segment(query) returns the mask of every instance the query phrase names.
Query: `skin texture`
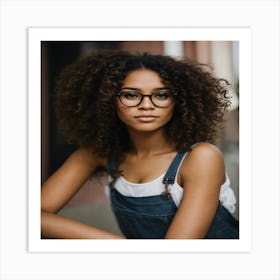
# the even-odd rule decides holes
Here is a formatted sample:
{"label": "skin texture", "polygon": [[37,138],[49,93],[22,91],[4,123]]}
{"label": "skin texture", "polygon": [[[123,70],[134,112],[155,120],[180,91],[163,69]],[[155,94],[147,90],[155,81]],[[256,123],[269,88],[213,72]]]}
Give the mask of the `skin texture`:
{"label": "skin texture", "polygon": [[[176,153],[175,146],[169,143],[165,136],[165,126],[171,118],[174,110],[174,103],[165,108],[160,108],[153,105],[149,98],[144,98],[142,102],[136,107],[129,108],[125,106],[117,99],[116,106],[117,114],[121,121],[126,124],[128,133],[131,140],[131,146],[120,166],[122,173],[126,178],[130,182],[142,183],[150,181],[156,178],[160,175],[167,169],[169,164]],[[143,94],[149,94],[156,89],[165,87],[157,73],[150,70],[135,70],[128,74],[123,83],[123,88],[133,88],[138,90]],[[144,119],[138,116],[153,116],[152,118]]]}
{"label": "skin texture", "polygon": [[[125,127],[129,142],[122,154],[122,159],[118,166],[125,179],[134,183],[144,183],[153,180],[165,172],[178,151],[178,146],[176,141],[167,136],[167,129],[174,116],[176,105],[172,104],[165,108],[160,108],[153,105],[149,98],[145,97],[138,106],[128,108],[121,103],[115,95],[114,108],[117,118]],[[166,239],[195,239],[204,238],[211,223],[218,205],[220,186],[225,180],[225,174],[223,157],[220,151],[212,144],[201,141],[191,149],[181,165],[178,175],[178,183],[184,190],[183,197],[175,217],[166,235]],[[66,161],[46,182],[42,187],[41,198],[42,216],[41,214],[42,232],[44,237],[65,238],[104,239],[118,239],[123,237],[62,217],[56,214],[74,195],[88,178],[97,170],[101,168],[105,169],[107,165],[107,156],[102,154],[98,149],[94,150],[91,145],[82,147],[72,154]],[[168,86],[156,71],[142,68],[129,72],[123,80],[121,89],[128,88],[133,88],[144,94],[150,94],[155,89]]]}
{"label": "skin texture", "polygon": [[[127,107],[121,103],[118,98],[116,104],[117,114],[119,118],[126,126],[129,132],[129,133],[133,131],[154,132],[158,130],[163,130],[163,126],[171,119],[173,112],[174,108],[174,104],[165,108],[155,107],[149,98],[145,97],[140,104],[136,107]],[[150,94],[156,89],[166,87],[161,81],[160,76],[156,72],[149,70],[136,70],[131,72],[124,80],[122,89],[130,88],[137,89],[140,93],[145,94]],[[145,116],[152,116],[152,118],[145,119]]]}
{"label": "skin texture", "polygon": [[208,143],[200,143],[194,148],[185,159],[179,172],[180,179],[179,183],[184,189],[183,197],[174,219],[166,235],[166,238],[184,238],[193,239],[204,238],[210,226],[215,214],[218,204],[220,187],[225,180],[224,160],[219,150],[214,146]]}
{"label": "skin texture", "polygon": [[121,238],[121,237],[81,223],[63,217],[56,214],[73,196],[80,188],[85,181],[98,166],[104,165],[104,160],[94,156],[88,149],[82,148],[72,154],[66,161],[46,182],[42,187],[41,196],[41,230],[43,236],[48,237],[70,239],[77,239],[81,238],[86,239],[94,239]]}

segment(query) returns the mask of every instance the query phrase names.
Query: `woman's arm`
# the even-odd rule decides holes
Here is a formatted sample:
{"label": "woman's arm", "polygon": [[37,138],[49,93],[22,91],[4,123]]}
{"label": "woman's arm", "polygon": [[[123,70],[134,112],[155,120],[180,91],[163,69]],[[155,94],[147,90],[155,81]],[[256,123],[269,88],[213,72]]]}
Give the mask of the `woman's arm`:
{"label": "woman's arm", "polygon": [[225,180],[225,172],[223,156],[219,150],[213,145],[206,143],[200,143],[191,150],[181,166],[178,179],[184,188],[184,194],[174,219],[169,228],[165,238],[170,239],[200,239],[205,237],[212,222],[217,209],[219,198],[220,188]]}
{"label": "woman's arm", "polygon": [[63,239],[124,239],[123,237],[97,228],[89,225],[84,224],[62,216],[44,211],[41,211],[41,228],[43,236],[46,237],[56,238]]}
{"label": "woman's arm", "polygon": [[105,160],[93,155],[92,151],[85,148],[81,148],[73,153],[57,171],[46,181],[41,190],[41,227],[42,235],[46,237],[59,238],[75,238],[73,239],[86,238],[98,239],[105,238],[122,238],[122,237],[70,219],[60,216],[56,214],[75,194],[92,173],[100,166],[105,166]]}

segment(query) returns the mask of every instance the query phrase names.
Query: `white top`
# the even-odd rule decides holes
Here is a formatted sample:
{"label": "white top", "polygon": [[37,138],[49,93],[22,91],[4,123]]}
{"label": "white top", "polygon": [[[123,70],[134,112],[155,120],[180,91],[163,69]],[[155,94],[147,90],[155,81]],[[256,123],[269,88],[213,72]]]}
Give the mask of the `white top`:
{"label": "white top", "polygon": [[[122,176],[118,177],[113,187],[124,196],[135,197],[145,197],[150,196],[161,195],[165,191],[165,187],[162,181],[166,172],[160,176],[150,182],[144,183],[133,183],[128,181]],[[221,186],[220,192],[219,199],[223,206],[228,209],[230,213],[234,213],[236,200],[234,193],[230,185],[230,179],[226,173],[226,180]],[[170,193],[175,204],[178,208],[183,195],[183,189],[177,182],[177,175],[181,165],[183,161],[183,158],[177,170],[176,178],[174,184],[169,186]],[[109,197],[110,190],[108,184],[105,188],[105,192]],[[109,175],[109,183],[112,179]]]}

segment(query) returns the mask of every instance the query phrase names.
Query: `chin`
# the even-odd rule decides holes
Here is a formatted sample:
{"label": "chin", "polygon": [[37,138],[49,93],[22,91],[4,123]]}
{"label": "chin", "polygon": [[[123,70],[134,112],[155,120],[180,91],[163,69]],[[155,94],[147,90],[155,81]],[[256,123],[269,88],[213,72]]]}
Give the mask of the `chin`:
{"label": "chin", "polygon": [[131,129],[135,131],[144,132],[151,132],[155,131],[153,132],[160,130],[164,128],[164,126],[160,126],[149,123],[145,123],[147,124],[143,124],[135,126],[129,126],[129,129]]}

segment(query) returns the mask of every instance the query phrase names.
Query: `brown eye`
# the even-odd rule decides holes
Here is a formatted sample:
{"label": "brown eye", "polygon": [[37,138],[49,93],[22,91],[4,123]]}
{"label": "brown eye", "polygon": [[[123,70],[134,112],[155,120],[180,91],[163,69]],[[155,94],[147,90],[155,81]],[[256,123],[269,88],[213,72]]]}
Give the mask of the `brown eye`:
{"label": "brown eye", "polygon": [[155,99],[160,100],[165,100],[170,97],[170,94],[168,93],[155,93],[154,96]]}
{"label": "brown eye", "polygon": [[156,100],[165,100],[169,98],[170,96],[171,98],[171,93],[167,90],[159,90],[161,91],[154,92],[153,95]]}
{"label": "brown eye", "polygon": [[121,95],[122,98],[129,100],[134,100],[139,98],[141,96],[137,93],[131,92],[122,92]]}

